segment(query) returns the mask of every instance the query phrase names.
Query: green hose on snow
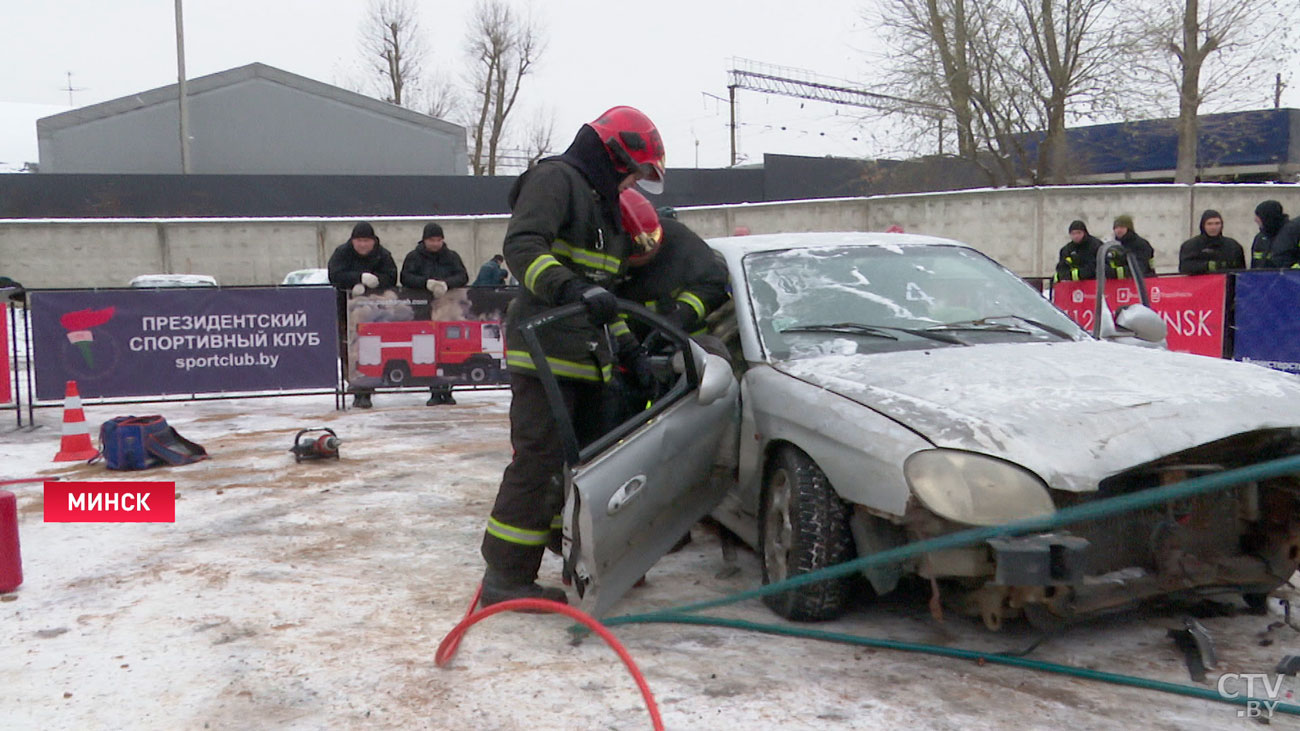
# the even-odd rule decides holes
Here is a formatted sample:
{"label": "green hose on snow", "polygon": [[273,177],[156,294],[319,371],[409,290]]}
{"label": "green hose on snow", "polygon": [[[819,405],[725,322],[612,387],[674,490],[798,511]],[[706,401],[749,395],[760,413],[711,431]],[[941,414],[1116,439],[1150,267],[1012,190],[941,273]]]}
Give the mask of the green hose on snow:
{"label": "green hose on snow", "polygon": [[[605,626],[645,623],[670,623],[718,626],[885,649],[924,653],[1031,669],[1244,706],[1271,700],[1218,694],[1210,689],[994,653],[824,631],[779,624],[766,624],[689,613],[786,591],[805,585],[853,574],[869,567],[894,564],[924,553],[979,544],[990,539],[1045,531],[1078,522],[1103,518],[1219,491],[1242,484],[1300,472],[1300,456],[1292,456],[1123,495],[1084,503],[1047,515],[994,526],[975,528],[908,544],[722,598],[649,613],[624,615],[603,620]],[[1300,716],[1300,705],[1278,702],[1271,710]]]}

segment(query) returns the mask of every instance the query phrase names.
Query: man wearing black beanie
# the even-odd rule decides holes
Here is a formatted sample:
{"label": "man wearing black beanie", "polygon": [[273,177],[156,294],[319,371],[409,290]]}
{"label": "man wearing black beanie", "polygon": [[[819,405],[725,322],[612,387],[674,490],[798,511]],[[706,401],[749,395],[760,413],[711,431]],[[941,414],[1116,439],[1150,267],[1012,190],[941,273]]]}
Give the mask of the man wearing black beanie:
{"label": "man wearing black beanie", "polygon": [[[397,269],[391,253],[383,247],[371,224],[363,221],[355,225],[348,241],[338,246],[332,254],[327,265],[329,280],[335,287],[349,292],[354,296],[364,295],[367,290],[396,287]],[[357,387],[354,391],[354,408],[370,408],[372,389]],[[340,348],[345,361],[347,345],[346,328],[346,311],[340,311]]]}
{"label": "man wearing black beanie", "polygon": [[1128,255],[1132,254],[1145,276],[1154,275],[1154,251],[1152,245],[1135,231],[1133,217],[1128,214],[1120,214],[1113,220],[1113,233],[1115,238],[1124,248],[1124,253],[1117,257],[1112,255],[1108,260],[1109,272],[1118,278],[1132,277],[1132,273],[1128,271]]}
{"label": "man wearing black beanie", "polygon": [[330,281],[335,287],[351,291],[355,295],[364,294],[366,289],[391,288],[397,285],[397,269],[391,253],[383,247],[371,224],[365,221],[356,223],[348,241],[338,246],[331,255],[327,266]]}
{"label": "man wearing black beanie", "polygon": [[[400,280],[404,287],[427,290],[434,301],[446,294],[448,290],[463,287],[468,283],[468,274],[460,256],[446,244],[442,227],[437,222],[429,222],[424,227],[421,239],[406,256],[401,269]],[[450,384],[440,383],[431,387],[430,397],[425,404],[429,406],[455,404]]]}
{"label": "man wearing black beanie", "polygon": [[1071,240],[1059,251],[1054,282],[1092,280],[1096,278],[1096,258],[1102,242],[1088,232],[1086,225],[1082,220],[1075,220],[1069,225],[1068,230]]}
{"label": "man wearing black beanie", "polygon": [[1223,236],[1223,219],[1217,210],[1207,209],[1202,214],[1200,224],[1200,235],[1190,238],[1181,245],[1179,255],[1179,274],[1202,274],[1245,269],[1244,251],[1240,244],[1234,239]]}
{"label": "man wearing black beanie", "polygon": [[449,290],[467,286],[468,274],[461,257],[446,244],[442,228],[438,223],[430,222],[424,228],[422,238],[406,256],[401,271],[400,281],[404,287],[428,290],[436,300]]}

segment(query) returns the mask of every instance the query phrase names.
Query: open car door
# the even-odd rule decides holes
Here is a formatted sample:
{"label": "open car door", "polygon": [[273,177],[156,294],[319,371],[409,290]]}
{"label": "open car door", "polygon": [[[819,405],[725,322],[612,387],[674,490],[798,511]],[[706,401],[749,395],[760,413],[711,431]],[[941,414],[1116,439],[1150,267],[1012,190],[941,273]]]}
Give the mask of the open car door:
{"label": "open car door", "polygon": [[682,332],[643,307],[620,300],[620,310],[653,328],[662,347],[655,347],[656,374],[665,391],[648,406],[590,444],[579,448],[574,430],[561,403],[559,392],[539,347],[534,330],[564,317],[585,316],[581,304],[556,308],[524,324],[521,329],[549,397],[566,446],[566,502],[563,513],[565,570],[582,597],[581,608],[593,616],[602,615],[699,520],[718,504],[727,490],[728,480],[713,478],[713,467],[723,435],[736,425],[739,388],[727,359],[709,353]]}

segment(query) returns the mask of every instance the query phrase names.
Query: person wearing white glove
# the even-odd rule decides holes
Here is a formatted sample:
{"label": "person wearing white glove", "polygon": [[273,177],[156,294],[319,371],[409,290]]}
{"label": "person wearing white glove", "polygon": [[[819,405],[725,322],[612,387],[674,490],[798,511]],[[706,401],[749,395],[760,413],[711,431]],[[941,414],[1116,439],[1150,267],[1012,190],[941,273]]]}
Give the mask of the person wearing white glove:
{"label": "person wearing white glove", "polygon": [[[398,270],[390,252],[382,246],[371,224],[363,221],[355,225],[348,240],[334,250],[327,265],[330,283],[339,290],[357,296],[363,296],[367,289],[382,289],[396,287]],[[345,372],[350,382],[358,376],[354,364],[349,365],[348,341],[350,336],[346,305],[340,300],[338,323],[339,356],[345,367]],[[364,386],[351,386],[350,390],[354,393],[354,408],[370,408],[372,389]]]}
{"label": "person wearing white glove", "polygon": [[354,227],[350,239],[335,249],[328,262],[329,282],[338,288],[349,292],[359,285],[371,289],[396,287],[398,271],[391,254],[380,242],[371,225],[366,222],[360,222]]}
{"label": "person wearing white glove", "polygon": [[469,281],[468,273],[459,255],[446,244],[441,226],[433,221],[424,226],[423,237],[405,257],[401,270],[400,280],[403,287],[427,290],[435,300],[451,290],[467,286]]}

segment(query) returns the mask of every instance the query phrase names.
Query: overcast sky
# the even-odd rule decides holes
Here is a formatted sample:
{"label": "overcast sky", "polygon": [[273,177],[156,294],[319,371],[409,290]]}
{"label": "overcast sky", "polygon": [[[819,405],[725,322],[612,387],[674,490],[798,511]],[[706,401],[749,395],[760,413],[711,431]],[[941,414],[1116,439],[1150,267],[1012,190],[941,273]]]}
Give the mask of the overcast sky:
{"label": "overcast sky", "polygon": [[[722,167],[728,162],[727,72],[734,57],[815,71],[824,76],[860,82],[868,77],[869,53],[880,49],[873,32],[860,17],[866,0],[671,0],[640,1],[548,0],[531,4],[534,13],[543,21],[549,46],[521,101],[520,123],[537,113],[554,114],[556,145],[562,149],[579,126],[614,104],[629,104],[645,111],[664,133],[670,167]],[[68,75],[71,71],[72,105],[79,107],[176,82],[174,7],[172,0],[7,0],[4,12],[5,37],[0,50],[0,168],[37,157],[34,119],[69,109]],[[194,78],[256,61],[325,82],[353,88],[363,81],[358,35],[369,0],[186,0],[184,14],[187,77]],[[857,122],[858,110],[741,90],[739,94],[739,151],[744,159],[760,161],[764,152],[812,155],[892,156],[889,138]],[[457,79],[463,68],[465,25],[472,0],[426,0],[419,4],[420,22],[431,51],[427,65]],[[1300,78],[1284,96],[1284,105],[1300,106]]]}

